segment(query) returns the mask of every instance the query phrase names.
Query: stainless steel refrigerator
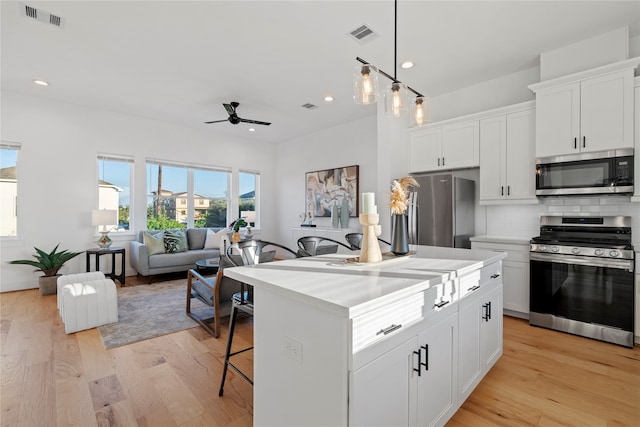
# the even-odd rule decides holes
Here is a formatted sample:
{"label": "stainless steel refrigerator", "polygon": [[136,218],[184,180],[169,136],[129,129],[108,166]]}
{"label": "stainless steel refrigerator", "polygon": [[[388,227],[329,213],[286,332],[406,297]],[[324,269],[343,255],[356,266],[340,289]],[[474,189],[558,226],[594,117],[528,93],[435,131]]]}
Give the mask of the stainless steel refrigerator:
{"label": "stainless steel refrigerator", "polygon": [[408,211],[409,243],[422,245],[464,248],[470,248],[470,237],[474,236],[475,208],[475,182],[467,179],[456,177],[451,174],[442,174],[434,175],[413,176],[420,185],[410,194]]}

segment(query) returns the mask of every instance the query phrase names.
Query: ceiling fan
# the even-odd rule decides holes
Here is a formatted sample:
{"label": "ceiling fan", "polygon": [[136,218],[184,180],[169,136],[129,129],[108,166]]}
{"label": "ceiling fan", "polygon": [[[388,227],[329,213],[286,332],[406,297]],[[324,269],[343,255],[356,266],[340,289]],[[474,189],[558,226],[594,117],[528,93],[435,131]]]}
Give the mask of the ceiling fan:
{"label": "ceiling fan", "polygon": [[218,123],[228,121],[233,124],[236,125],[242,122],[247,123],[263,125],[270,125],[270,122],[266,122],[260,121],[241,118],[236,114],[236,109],[240,104],[237,102],[231,102],[230,104],[222,103],[229,115],[227,119],[212,121],[203,122],[206,124]]}

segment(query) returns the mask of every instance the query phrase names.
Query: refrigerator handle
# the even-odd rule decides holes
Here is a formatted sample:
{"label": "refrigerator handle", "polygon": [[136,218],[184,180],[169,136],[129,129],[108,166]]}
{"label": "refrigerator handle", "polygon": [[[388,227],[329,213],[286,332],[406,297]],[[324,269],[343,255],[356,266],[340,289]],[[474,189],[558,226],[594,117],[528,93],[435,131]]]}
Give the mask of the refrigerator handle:
{"label": "refrigerator handle", "polygon": [[413,192],[410,197],[408,209],[408,213],[409,243],[412,244],[418,244],[418,222],[417,220],[418,216],[417,193]]}

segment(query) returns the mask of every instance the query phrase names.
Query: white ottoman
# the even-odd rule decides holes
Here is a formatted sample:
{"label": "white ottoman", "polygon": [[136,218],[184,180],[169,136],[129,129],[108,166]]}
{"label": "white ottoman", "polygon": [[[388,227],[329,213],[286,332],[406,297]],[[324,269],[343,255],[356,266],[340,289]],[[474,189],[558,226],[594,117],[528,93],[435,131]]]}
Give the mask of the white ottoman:
{"label": "white ottoman", "polygon": [[74,274],[69,274],[58,277],[57,282],[57,304],[60,315],[62,316],[62,289],[65,285],[69,284],[80,283],[84,283],[95,280],[104,279],[105,277],[104,273],[100,271],[95,272],[91,272]]}
{"label": "white ottoman", "polygon": [[61,313],[62,319],[65,325],[65,331],[67,334],[96,327],[102,325],[117,322],[118,318],[117,295],[116,286],[113,280],[109,279],[101,279],[82,283],[76,283],[64,285],[62,289],[62,296]]}

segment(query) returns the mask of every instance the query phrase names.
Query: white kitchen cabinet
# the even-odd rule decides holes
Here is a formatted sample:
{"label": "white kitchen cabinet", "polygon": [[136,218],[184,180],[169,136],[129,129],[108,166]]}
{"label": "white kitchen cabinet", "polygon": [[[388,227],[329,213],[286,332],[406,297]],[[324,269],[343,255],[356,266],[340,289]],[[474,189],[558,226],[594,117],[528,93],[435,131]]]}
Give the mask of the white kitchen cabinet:
{"label": "white kitchen cabinet", "polygon": [[457,392],[455,378],[457,367],[457,343],[453,340],[457,335],[457,312],[451,309],[449,316],[354,372],[351,379],[352,387],[350,395],[350,426],[381,427],[392,426],[421,426],[444,425],[457,409]]}
{"label": "white kitchen cabinet", "polygon": [[530,247],[529,242],[522,239],[514,239],[497,237],[493,238],[485,236],[471,237],[471,248],[499,252],[505,252],[508,256],[502,261],[503,305],[506,315],[509,315],[522,318],[528,318],[529,310],[529,299],[530,281],[529,274],[530,270],[529,257],[529,251]]}
{"label": "white kitchen cabinet", "polygon": [[582,153],[596,152],[633,147],[633,73],[638,61],[630,60],[593,70],[538,83],[528,87],[536,93],[536,157],[539,158]]}
{"label": "white kitchen cabinet", "polygon": [[480,180],[479,178],[480,204],[521,203],[537,203],[535,191],[535,109],[528,109],[480,120]]}
{"label": "white kitchen cabinet", "polygon": [[492,270],[488,278],[483,276],[480,284],[460,291],[468,293],[461,298],[459,308],[459,325],[458,340],[459,350],[458,387],[459,398],[461,402],[467,398],[502,354],[502,280],[499,267]]}
{"label": "white kitchen cabinet", "polygon": [[440,126],[431,126],[426,130],[413,131],[409,138],[409,172],[412,173],[475,167],[479,165],[479,121],[474,119],[469,121]]}

